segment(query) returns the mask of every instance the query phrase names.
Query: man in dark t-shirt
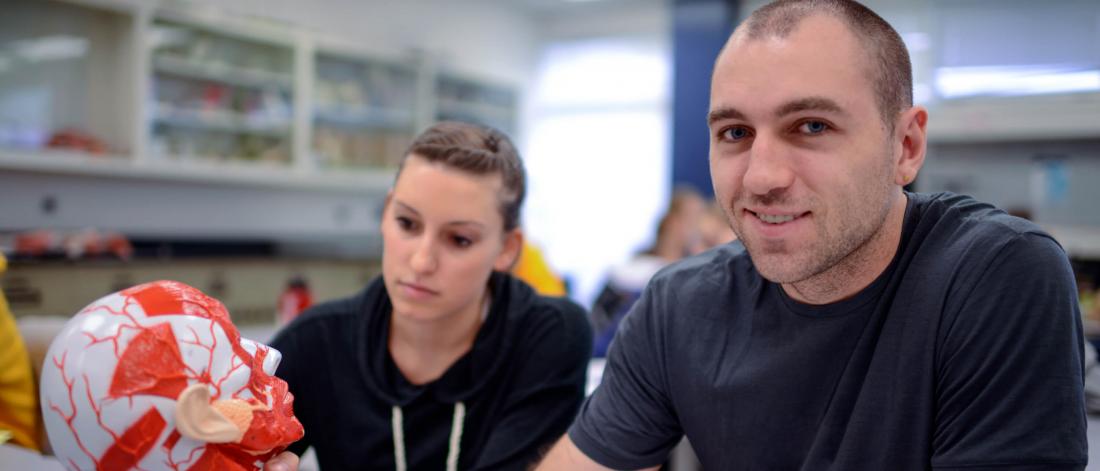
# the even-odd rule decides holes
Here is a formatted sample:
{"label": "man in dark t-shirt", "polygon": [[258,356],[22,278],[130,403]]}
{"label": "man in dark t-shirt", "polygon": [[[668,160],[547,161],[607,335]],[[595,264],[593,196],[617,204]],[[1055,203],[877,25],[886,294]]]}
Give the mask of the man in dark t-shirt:
{"label": "man in dark t-shirt", "polygon": [[925,158],[927,111],[912,104],[909,57],[896,31],[864,6],[845,0],[780,1],[759,9],[734,32],[715,64],[711,94],[711,173],[717,197],[745,248],[728,244],[660,271],[624,322],[610,351],[602,384],[585,404],[569,432],[539,465],[542,470],[655,469],[684,434],[692,442],[706,470],[1080,470],[1087,460],[1083,394],[1081,329],[1072,274],[1064,250],[1037,226],[965,196],[907,193],[901,187],[914,180]]}

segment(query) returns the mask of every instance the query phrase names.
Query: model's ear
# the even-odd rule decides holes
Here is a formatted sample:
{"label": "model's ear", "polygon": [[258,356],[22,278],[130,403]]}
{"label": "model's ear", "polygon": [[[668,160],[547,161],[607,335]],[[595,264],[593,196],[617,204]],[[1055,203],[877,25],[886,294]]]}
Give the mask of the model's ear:
{"label": "model's ear", "polygon": [[899,157],[895,167],[895,183],[901,186],[907,185],[915,180],[918,173],[923,164],[927,148],[927,127],[928,114],[926,109],[921,106],[915,106],[901,114],[897,124],[896,135],[896,140],[900,145]]}
{"label": "model's ear", "polygon": [[185,389],[177,399],[175,415],[177,428],[183,436],[207,443],[232,443],[239,442],[244,433],[237,425],[216,409],[210,399],[210,393],[206,384],[193,384]]}
{"label": "model's ear", "polygon": [[504,237],[502,250],[494,264],[494,269],[498,271],[509,272],[518,261],[522,251],[523,243],[523,235],[521,229],[517,228],[505,233]]}

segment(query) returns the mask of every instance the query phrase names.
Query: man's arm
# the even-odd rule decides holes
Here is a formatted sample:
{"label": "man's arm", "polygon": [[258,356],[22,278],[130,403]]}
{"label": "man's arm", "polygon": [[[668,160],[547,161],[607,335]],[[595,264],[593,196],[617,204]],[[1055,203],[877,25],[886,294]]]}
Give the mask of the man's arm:
{"label": "man's arm", "polygon": [[937,354],[937,406],[931,463],[933,469],[952,470],[962,468],[977,470],[994,465],[1015,469],[1082,469],[1087,459],[1082,370],[1082,335],[1072,272],[1064,253],[1053,240],[1041,235],[1027,232],[1000,246],[989,264],[961,277],[958,286],[962,289],[949,295],[948,306]]}
{"label": "man's arm", "polygon": [[[603,471],[612,469],[603,466],[594,461],[577,448],[568,435],[566,435],[555,445],[539,465],[534,469],[537,471],[553,471],[557,470],[566,471]],[[660,467],[655,466],[650,468],[645,468],[645,471],[656,470]]]}

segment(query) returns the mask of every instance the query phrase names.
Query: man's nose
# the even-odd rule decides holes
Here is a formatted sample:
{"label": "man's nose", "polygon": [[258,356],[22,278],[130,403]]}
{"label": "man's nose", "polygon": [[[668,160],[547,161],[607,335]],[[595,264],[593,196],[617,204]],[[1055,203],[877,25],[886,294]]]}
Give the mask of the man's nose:
{"label": "man's nose", "polygon": [[749,153],[749,162],[743,177],[743,187],[753,195],[767,195],[788,188],[794,181],[794,172],[791,166],[789,151],[781,140],[763,133],[755,138]]}

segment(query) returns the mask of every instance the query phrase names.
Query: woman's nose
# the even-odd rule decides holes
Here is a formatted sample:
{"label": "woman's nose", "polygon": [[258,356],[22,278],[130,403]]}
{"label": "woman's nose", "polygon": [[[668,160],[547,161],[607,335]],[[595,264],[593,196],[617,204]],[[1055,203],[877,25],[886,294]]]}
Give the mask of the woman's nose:
{"label": "woman's nose", "polygon": [[435,246],[429,238],[425,238],[417,244],[410,261],[411,267],[416,273],[430,273],[436,269],[438,264],[435,252]]}

